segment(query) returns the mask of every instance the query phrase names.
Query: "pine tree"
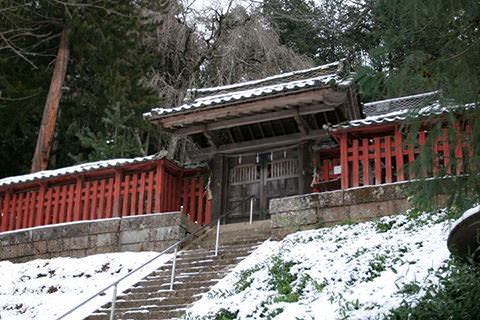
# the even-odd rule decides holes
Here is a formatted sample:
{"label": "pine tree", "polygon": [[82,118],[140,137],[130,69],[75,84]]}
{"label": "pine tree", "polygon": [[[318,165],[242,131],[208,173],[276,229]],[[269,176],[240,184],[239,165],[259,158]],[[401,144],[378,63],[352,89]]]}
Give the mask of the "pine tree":
{"label": "pine tree", "polygon": [[[441,90],[442,94],[441,104],[445,107],[455,105],[441,120],[432,122],[425,146],[416,146],[423,151],[413,167],[416,177],[425,177],[425,171],[433,171],[434,164],[442,161],[433,151],[438,139],[447,131],[450,150],[449,163],[436,174],[440,176],[455,174],[458,163],[454,155],[458,144],[467,140],[471,147],[464,156],[469,159],[462,164],[461,176],[448,179],[437,179],[427,184],[424,180],[414,188],[418,206],[430,208],[434,205],[433,193],[441,193],[449,195],[449,205],[462,209],[479,200],[480,190],[480,180],[478,163],[480,163],[480,89],[480,4],[477,0],[454,1],[442,0],[430,1],[412,0],[404,1],[380,0],[375,3],[372,13],[378,26],[376,33],[380,44],[369,52],[368,63],[357,70],[359,87],[365,100],[385,98],[434,90]],[[404,124],[405,134],[410,135],[409,143],[412,143],[421,122],[411,120]],[[458,134],[457,126],[461,128],[472,127],[471,135]]]}
{"label": "pine tree", "polygon": [[[104,1],[57,1],[47,0],[22,2],[6,0],[4,9],[0,13],[0,60],[2,91],[0,95],[0,118],[8,121],[7,130],[2,131],[2,147],[13,150],[18,157],[10,160],[9,155],[2,153],[2,176],[26,172],[27,160],[31,156],[43,106],[46,98],[59,43],[59,37],[63,30],[69,29],[70,56],[62,90],[59,115],[55,129],[54,150],[50,163],[51,167],[65,166],[73,163],[68,154],[79,154],[87,152],[78,141],[77,133],[87,129],[99,133],[108,130],[99,119],[103,118],[105,108],[120,107],[125,115],[133,111],[135,115],[128,124],[139,129],[139,139],[159,144],[150,133],[151,127],[144,124],[141,114],[156,103],[156,92],[142,85],[149,76],[148,72],[155,61],[155,54],[144,47],[143,41],[146,33],[153,30],[161,21],[161,13],[168,9],[168,1],[136,1],[126,0]],[[23,147],[18,146],[19,139]]]}

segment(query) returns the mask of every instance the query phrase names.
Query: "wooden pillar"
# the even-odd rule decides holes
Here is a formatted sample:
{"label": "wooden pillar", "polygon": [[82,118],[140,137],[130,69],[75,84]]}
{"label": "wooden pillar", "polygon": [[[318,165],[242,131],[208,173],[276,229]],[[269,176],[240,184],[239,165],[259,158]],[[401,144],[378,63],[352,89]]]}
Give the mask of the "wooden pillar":
{"label": "wooden pillar", "polygon": [[163,160],[162,161],[161,159],[157,165],[157,170],[155,188],[156,186],[155,195],[155,212],[157,213],[161,211],[161,200],[163,196],[164,190],[163,185],[164,187],[165,172]]}
{"label": "wooden pillar", "polygon": [[224,205],[224,197],[226,196],[226,192],[227,185],[225,177],[226,166],[225,159],[223,155],[216,154],[210,161],[210,168],[212,169],[213,175],[211,186],[212,193],[211,210],[211,219],[214,220],[224,213],[225,206]]}
{"label": "wooden pillar", "polygon": [[122,174],[119,170],[115,171],[114,183],[113,204],[113,217],[117,217],[121,216],[120,213],[121,208],[120,205],[120,197]]}
{"label": "wooden pillar", "polygon": [[[75,195],[74,217],[73,220],[75,221],[79,221],[81,216],[81,197],[83,185],[83,180],[81,176],[77,176],[76,180]],[[58,202],[58,199],[56,199],[56,202]],[[55,224],[56,222],[51,221]],[[57,192],[57,197],[58,195],[58,190]]]}
{"label": "wooden pillar", "polygon": [[352,149],[353,147],[352,158],[353,163],[352,165],[353,175],[352,173],[353,183],[353,187],[358,187],[359,185],[360,172],[359,171],[359,139],[355,138],[353,141],[353,144]]}
{"label": "wooden pillar", "polygon": [[391,158],[392,160],[391,145],[391,137],[386,135],[385,140],[385,157],[386,177],[386,183],[390,183],[393,181],[392,178],[392,163]]}
{"label": "wooden pillar", "polygon": [[9,215],[13,215],[13,212],[9,210],[10,204],[10,200],[12,193],[13,192],[9,189],[10,190],[6,190],[4,194],[4,198],[2,210],[2,218],[1,216],[2,222],[0,231],[3,232],[12,229],[9,229],[8,223],[9,219]]}
{"label": "wooden pillar", "polygon": [[402,136],[401,132],[400,132],[398,127],[396,127],[395,130],[395,145],[396,151],[395,149],[396,157],[397,177],[397,181],[404,181],[405,177],[403,165],[404,165],[403,160],[403,153]]}
{"label": "wooden pillar", "polygon": [[341,183],[342,189],[347,189],[349,186],[349,181],[348,160],[348,150],[347,139],[347,135],[348,134],[344,133],[340,135],[340,147],[341,169]]}
{"label": "wooden pillar", "polygon": [[36,219],[35,224],[35,226],[39,226],[44,224],[45,220],[44,213],[45,215],[44,204],[45,197],[46,191],[46,185],[45,183],[41,183],[39,189],[38,203]]}
{"label": "wooden pillar", "polygon": [[311,147],[310,143],[306,142],[298,145],[298,163],[300,172],[299,173],[299,185],[298,194],[303,194],[312,192],[311,186],[310,188],[311,177],[313,173],[309,168],[313,168],[311,169],[314,170],[315,166],[313,162],[312,153],[310,149]]}

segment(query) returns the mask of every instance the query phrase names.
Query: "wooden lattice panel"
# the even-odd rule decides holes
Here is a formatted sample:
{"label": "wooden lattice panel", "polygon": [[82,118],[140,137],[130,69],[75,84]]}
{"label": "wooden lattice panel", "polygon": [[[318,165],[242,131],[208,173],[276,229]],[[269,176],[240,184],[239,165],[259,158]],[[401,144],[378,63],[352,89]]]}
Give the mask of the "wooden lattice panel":
{"label": "wooden lattice panel", "polygon": [[271,162],[268,167],[268,172],[267,179],[273,179],[293,177],[298,175],[298,159],[285,159],[283,160],[279,160]]}
{"label": "wooden lattice panel", "polygon": [[230,183],[233,184],[238,184],[251,182],[255,182],[260,180],[260,169],[258,165],[241,165],[243,166],[238,166],[234,168],[230,169]]}

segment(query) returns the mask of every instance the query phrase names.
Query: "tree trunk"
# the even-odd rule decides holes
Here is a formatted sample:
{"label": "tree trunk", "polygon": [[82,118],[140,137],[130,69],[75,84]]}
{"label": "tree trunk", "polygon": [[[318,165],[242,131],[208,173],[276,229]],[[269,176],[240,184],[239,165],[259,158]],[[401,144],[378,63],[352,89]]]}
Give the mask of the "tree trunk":
{"label": "tree trunk", "polygon": [[67,28],[62,31],[55,65],[48,94],[37,139],[35,151],[32,161],[31,173],[47,169],[49,157],[53,139],[56,120],[58,112],[62,89],[66,73],[70,50],[69,47],[69,36],[70,30]]}

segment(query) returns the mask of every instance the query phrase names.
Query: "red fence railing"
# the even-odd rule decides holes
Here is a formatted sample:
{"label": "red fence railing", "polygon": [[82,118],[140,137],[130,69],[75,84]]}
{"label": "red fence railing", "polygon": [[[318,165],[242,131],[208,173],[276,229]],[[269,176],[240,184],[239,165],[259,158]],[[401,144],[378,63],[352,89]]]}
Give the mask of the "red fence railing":
{"label": "red fence railing", "polygon": [[161,159],[103,169],[101,169],[45,179],[40,179],[25,183],[0,186],[0,231],[8,231],[31,227],[76,221],[139,215],[154,213],[177,211],[183,205],[183,212],[189,214],[191,220],[201,225],[210,221],[210,202],[203,191],[203,179],[196,177],[200,169],[183,169],[167,159]]}
{"label": "red fence railing", "polygon": [[[404,138],[397,125],[393,130],[389,130],[387,134],[378,133],[374,136],[364,137],[357,135],[348,137],[348,132],[337,134],[340,140],[341,182],[342,189],[361,186],[382,184],[408,180],[416,178],[409,166],[421,152],[421,148],[425,145],[427,132],[422,130],[417,135],[415,143],[419,147],[405,147]],[[446,168],[449,174],[461,174],[467,157],[473,153],[467,142],[460,142],[452,149],[449,145],[446,129],[433,145],[433,163],[430,172],[425,168],[424,176],[435,176],[440,168]],[[466,127],[462,134],[471,132],[471,127]],[[449,161],[449,157],[456,157],[455,162]],[[457,168],[449,167],[453,162]]]}

